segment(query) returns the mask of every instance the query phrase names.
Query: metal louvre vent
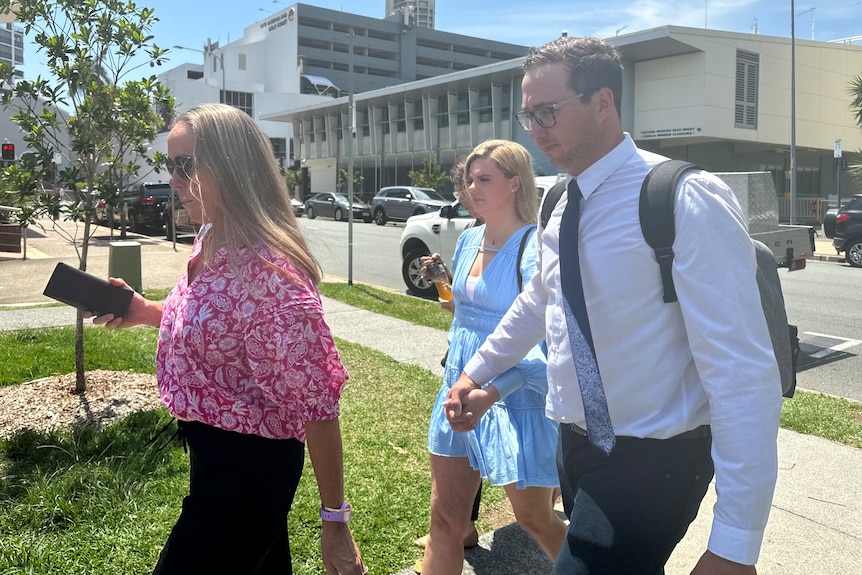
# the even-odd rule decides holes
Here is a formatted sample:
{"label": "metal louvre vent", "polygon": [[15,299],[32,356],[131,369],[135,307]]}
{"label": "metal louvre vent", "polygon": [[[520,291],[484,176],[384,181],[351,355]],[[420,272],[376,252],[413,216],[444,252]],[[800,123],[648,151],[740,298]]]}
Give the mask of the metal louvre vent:
{"label": "metal louvre vent", "polygon": [[734,117],[735,127],[757,129],[757,124],[758,81],[759,71],[759,55],[743,51],[737,51],[735,86],[735,113]]}

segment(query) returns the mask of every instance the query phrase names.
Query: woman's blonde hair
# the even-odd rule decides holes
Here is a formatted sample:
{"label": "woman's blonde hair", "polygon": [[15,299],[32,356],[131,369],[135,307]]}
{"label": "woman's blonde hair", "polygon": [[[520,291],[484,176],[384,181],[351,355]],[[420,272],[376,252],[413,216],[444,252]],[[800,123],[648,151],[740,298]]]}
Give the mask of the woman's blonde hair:
{"label": "woman's blonde hair", "polygon": [[[204,168],[211,174],[218,203],[218,212],[212,222],[215,232],[222,237],[229,252],[235,246],[262,244],[284,257],[316,286],[321,280],[320,266],[310,252],[297,224],[285,182],[274,156],[269,139],[250,116],[234,107],[221,104],[204,104],[186,111],[177,118],[176,123],[187,125],[195,135],[194,174],[192,179],[197,179],[197,170]],[[210,261],[219,246],[205,244],[203,254],[205,261]]]}
{"label": "woman's blonde hair", "polygon": [[521,220],[532,223],[537,221],[538,211],[537,191],[530,153],[521,145],[515,142],[504,140],[489,140],[475,147],[467,158],[464,171],[465,188],[469,194],[469,186],[466,181],[470,171],[472,163],[478,158],[487,158],[493,160],[507,178],[519,176],[520,186],[516,193],[515,202],[516,214]]}

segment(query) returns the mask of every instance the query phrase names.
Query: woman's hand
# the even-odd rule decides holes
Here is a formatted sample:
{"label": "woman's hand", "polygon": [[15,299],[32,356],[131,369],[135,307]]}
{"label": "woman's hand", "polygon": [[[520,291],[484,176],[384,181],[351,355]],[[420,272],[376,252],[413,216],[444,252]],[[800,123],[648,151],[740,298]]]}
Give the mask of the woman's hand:
{"label": "woman's hand", "polygon": [[[138,325],[145,325],[155,327],[159,327],[161,321],[162,309],[162,303],[147,300],[135,291],[126,314],[121,317],[116,317],[110,313],[95,317],[90,311],[84,311],[84,318],[93,317],[93,325],[103,325],[109,329],[114,329],[130,327]],[[134,291],[123,279],[113,277],[108,280],[113,285]]]}
{"label": "woman's hand", "polygon": [[462,372],[459,378],[452,386],[443,405],[447,419],[454,430],[459,431],[467,431],[474,422],[473,413],[465,409],[464,403],[467,399],[467,395],[478,387],[469,376]]}
{"label": "woman's hand", "polygon": [[365,575],[368,571],[363,565],[359,550],[353,539],[347,524],[343,523],[324,521],[321,534],[321,553],[327,575]]}
{"label": "woman's hand", "polygon": [[[500,397],[493,385],[482,388],[473,387],[462,394],[459,389],[457,401],[450,391],[450,398],[443,402],[444,411],[453,430],[457,432],[466,432],[476,428],[480,419]],[[460,414],[456,416],[456,407],[460,409]]]}
{"label": "woman's hand", "polygon": [[427,281],[432,281],[427,267],[433,262],[438,262],[443,265],[446,270],[447,275],[451,283],[451,273],[439,253],[435,253],[429,256],[423,256],[420,258],[421,272],[423,278]]}

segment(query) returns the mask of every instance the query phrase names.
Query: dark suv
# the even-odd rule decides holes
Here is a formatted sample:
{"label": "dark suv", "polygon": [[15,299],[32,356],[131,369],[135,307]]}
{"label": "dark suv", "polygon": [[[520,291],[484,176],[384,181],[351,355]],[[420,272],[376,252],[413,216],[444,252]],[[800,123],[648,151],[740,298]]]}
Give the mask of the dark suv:
{"label": "dark suv", "polygon": [[835,220],[835,234],[832,242],[838,252],[845,252],[845,258],[847,263],[854,267],[862,267],[862,194],[857,194],[838,211]]}
{"label": "dark suv", "polygon": [[140,182],[127,186],[123,191],[124,202],[127,208],[129,226],[135,231],[139,232],[149,229],[160,229],[163,224],[162,214],[165,204],[169,202],[172,188],[168,182]]}
{"label": "dark suv", "polygon": [[430,212],[437,212],[442,207],[451,203],[451,202],[434,190],[429,188],[422,188],[407,186],[382,187],[370,202],[372,213],[375,223],[382,226],[389,221],[406,221],[409,217]]}

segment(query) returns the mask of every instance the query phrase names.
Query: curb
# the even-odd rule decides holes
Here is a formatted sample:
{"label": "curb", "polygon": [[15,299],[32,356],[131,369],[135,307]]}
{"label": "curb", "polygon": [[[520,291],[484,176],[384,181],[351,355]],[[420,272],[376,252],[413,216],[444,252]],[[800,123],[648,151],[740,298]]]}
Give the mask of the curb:
{"label": "curb", "polygon": [[815,253],[805,259],[816,261],[822,261],[844,263],[846,259],[842,256],[837,254],[825,254]]}

